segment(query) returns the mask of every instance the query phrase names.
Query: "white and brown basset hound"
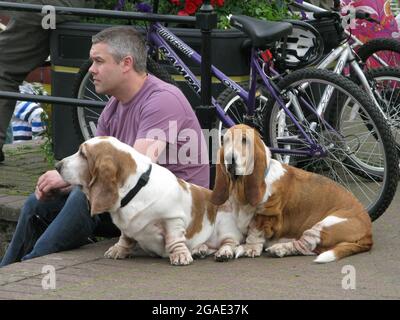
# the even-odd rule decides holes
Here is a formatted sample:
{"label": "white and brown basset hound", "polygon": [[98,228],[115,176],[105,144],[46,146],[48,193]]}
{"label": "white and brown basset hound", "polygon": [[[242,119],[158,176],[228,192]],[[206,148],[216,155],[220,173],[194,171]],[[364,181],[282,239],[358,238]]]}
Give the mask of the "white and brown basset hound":
{"label": "white and brown basset hound", "polygon": [[238,125],[229,129],[224,136],[223,146],[219,151],[219,161],[217,165],[216,180],[211,201],[216,205],[221,204],[229,199],[233,206],[239,229],[247,236],[245,244],[238,246],[235,250],[236,257],[245,256],[251,257],[260,256],[265,246],[268,255],[279,257],[294,255],[319,255],[314,261],[318,263],[330,262],[356,253],[370,250],[373,244],[370,217],[360,202],[349,192],[328,178],[283,164],[272,158],[270,152],[254,129],[244,125]]}
{"label": "white and brown basset hound", "polygon": [[178,178],[166,168],[151,162],[150,158],[138,152],[133,148],[112,137],[95,137],[83,143],[78,152],[60,161],[56,167],[65,181],[73,185],[80,185],[91,205],[91,215],[110,211],[112,221],[121,231],[120,240],[105,253],[107,258],[122,259],[131,255],[134,245],[138,242],[141,248],[150,254],[169,258],[172,265],[187,265],[193,261],[192,256],[202,257],[215,252],[215,260],[223,260],[233,256],[235,247],[242,241],[242,234],[237,228],[231,212],[227,205],[215,206],[210,202],[211,190],[188,183]]}

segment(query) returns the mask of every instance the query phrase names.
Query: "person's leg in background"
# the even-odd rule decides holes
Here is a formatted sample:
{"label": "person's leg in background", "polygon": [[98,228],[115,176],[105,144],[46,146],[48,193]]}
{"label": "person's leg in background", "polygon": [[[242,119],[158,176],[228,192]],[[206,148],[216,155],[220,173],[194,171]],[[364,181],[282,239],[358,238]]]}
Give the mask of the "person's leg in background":
{"label": "person's leg in background", "polygon": [[[49,55],[49,42],[51,29],[42,29],[42,15],[38,13],[26,12],[20,12],[14,12],[5,30],[0,33],[0,91],[8,91],[17,92],[19,86],[29,73],[36,68],[42,65]],[[4,161],[4,156],[2,149],[5,142],[7,129],[9,125],[15,105],[16,101],[12,100],[8,100],[0,98],[0,162]],[[21,1],[19,0],[15,2],[37,4],[44,5],[45,4],[57,6],[72,7],[83,7],[92,5],[90,1],[78,0],[39,0]],[[56,23],[64,22],[68,20],[76,20],[79,18],[72,16],[61,16],[56,16]]]}
{"label": "person's leg in background", "polygon": [[[30,71],[41,65],[49,55],[49,31],[41,28],[41,18],[33,15],[28,19],[20,19],[20,16],[13,17],[9,22],[6,29],[0,33],[0,91],[8,91],[17,92],[19,86],[26,77]],[[14,110],[16,101],[12,100],[8,100],[0,98],[0,162],[4,160],[2,150],[6,137],[7,130]]]}

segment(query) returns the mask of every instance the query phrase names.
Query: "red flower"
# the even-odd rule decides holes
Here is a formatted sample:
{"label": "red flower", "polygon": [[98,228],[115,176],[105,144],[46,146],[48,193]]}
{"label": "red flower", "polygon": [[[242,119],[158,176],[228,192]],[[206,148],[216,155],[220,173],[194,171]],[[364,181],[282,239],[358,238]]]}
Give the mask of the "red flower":
{"label": "red flower", "polygon": [[197,10],[199,6],[199,4],[197,4],[198,0],[186,0],[186,2],[184,10],[187,14],[191,15],[195,13]]}
{"label": "red flower", "polygon": [[181,16],[188,16],[188,13],[183,10],[179,10],[181,11],[178,11],[178,15]]}
{"label": "red flower", "polygon": [[[193,15],[199,8],[203,3],[203,0],[185,0],[184,3],[184,8],[178,12],[178,15]],[[220,7],[224,5],[224,0],[211,0],[211,5]],[[170,0],[171,3],[175,5],[180,7],[182,4],[181,5],[181,0]]]}

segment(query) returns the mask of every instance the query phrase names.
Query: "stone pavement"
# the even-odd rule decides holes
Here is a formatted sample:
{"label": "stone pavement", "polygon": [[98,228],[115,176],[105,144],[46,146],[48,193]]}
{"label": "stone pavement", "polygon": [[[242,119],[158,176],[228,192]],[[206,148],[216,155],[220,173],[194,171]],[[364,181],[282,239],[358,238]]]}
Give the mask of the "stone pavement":
{"label": "stone pavement", "polygon": [[[57,253],[0,268],[0,299],[143,299],[172,300],[176,299],[203,300],[215,299],[224,300],[307,299],[400,299],[400,213],[400,193],[398,192],[393,202],[385,214],[373,224],[374,246],[371,252],[355,255],[333,263],[321,265],[312,263],[313,257],[290,257],[281,259],[262,257],[254,259],[241,259],[224,263],[217,263],[210,257],[203,260],[196,260],[192,265],[184,267],[171,266],[168,260],[148,256],[139,250],[133,259],[119,260],[110,260],[103,257],[104,252],[117,240],[112,239],[85,246],[75,250]],[[19,208],[27,194],[33,190],[37,176],[48,168],[36,144],[32,143],[22,147],[6,149],[6,162],[0,166],[0,205],[1,219],[16,219]]]}

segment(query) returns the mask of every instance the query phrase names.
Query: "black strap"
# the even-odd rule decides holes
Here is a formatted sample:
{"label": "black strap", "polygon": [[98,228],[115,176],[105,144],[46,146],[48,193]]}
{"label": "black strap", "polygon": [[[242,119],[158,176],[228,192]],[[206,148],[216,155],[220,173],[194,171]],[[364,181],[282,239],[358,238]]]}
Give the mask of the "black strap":
{"label": "black strap", "polygon": [[146,172],[141,175],[137,183],[134,188],[131,189],[126,196],[122,199],[120,204],[121,208],[127,205],[142,188],[148,183],[150,174],[152,169],[152,165],[150,163],[150,165]]}

